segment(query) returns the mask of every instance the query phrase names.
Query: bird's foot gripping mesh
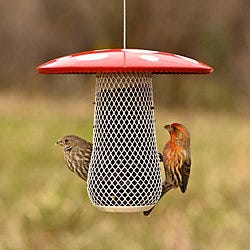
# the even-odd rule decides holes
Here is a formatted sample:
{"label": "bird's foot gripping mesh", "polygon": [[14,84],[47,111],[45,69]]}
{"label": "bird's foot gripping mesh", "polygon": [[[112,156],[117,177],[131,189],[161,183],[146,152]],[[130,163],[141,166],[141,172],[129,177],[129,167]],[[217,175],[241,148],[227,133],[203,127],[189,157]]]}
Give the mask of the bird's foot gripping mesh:
{"label": "bird's foot gripping mesh", "polygon": [[155,205],[159,198],[161,193],[162,186],[155,134],[153,103],[152,75],[147,73],[106,73],[97,75],[96,84],[95,111],[93,149],[91,161],[89,169],[87,186],[89,197],[94,205],[107,211],[122,212],[136,212],[143,211]]}

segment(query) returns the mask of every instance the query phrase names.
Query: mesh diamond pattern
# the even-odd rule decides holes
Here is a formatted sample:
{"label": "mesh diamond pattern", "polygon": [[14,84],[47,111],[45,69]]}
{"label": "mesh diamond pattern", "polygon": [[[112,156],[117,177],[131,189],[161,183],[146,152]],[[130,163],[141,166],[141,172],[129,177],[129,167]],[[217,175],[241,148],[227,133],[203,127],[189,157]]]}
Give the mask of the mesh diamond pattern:
{"label": "mesh diamond pattern", "polygon": [[161,192],[161,180],[159,162],[156,143],[154,121],[152,79],[151,73],[103,73],[96,76],[96,87],[95,110],[93,149],[91,161],[89,169],[87,186],[89,196],[93,204],[97,206],[109,207],[124,206],[147,206],[154,205],[159,199]]}

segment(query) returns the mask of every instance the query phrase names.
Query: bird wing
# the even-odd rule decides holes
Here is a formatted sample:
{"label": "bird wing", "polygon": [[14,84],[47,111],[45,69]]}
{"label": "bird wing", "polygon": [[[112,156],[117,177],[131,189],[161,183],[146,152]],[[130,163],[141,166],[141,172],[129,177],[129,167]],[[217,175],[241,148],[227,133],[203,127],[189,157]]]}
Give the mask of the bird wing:
{"label": "bird wing", "polygon": [[180,188],[183,193],[185,193],[187,186],[190,174],[191,166],[191,160],[189,156],[184,162],[182,162],[181,168],[179,170],[181,174],[182,178],[182,182],[180,184]]}

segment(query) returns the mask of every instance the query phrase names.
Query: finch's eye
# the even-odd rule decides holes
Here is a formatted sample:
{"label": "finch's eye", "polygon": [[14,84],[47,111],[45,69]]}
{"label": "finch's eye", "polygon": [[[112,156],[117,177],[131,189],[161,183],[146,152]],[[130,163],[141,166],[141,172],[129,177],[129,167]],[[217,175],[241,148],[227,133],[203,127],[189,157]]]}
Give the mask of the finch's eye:
{"label": "finch's eye", "polygon": [[66,143],[70,140],[67,139],[65,139],[64,142]]}

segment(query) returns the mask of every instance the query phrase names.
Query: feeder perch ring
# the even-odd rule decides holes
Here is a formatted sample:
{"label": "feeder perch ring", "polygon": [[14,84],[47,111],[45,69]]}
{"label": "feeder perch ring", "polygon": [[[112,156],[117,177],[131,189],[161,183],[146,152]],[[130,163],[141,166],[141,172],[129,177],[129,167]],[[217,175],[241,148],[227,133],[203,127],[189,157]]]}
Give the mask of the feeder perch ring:
{"label": "feeder perch ring", "polygon": [[87,184],[88,195],[94,206],[108,212],[138,212],[148,210],[156,204],[160,197],[162,189],[162,185],[155,131],[152,77],[153,74],[204,74],[212,72],[212,68],[207,65],[193,59],[178,55],[155,51],[136,49],[106,49],[79,53],[52,60],[38,67],[37,72],[47,74],[88,73],[96,73],[95,107],[93,141],[93,149],[89,168]]}

